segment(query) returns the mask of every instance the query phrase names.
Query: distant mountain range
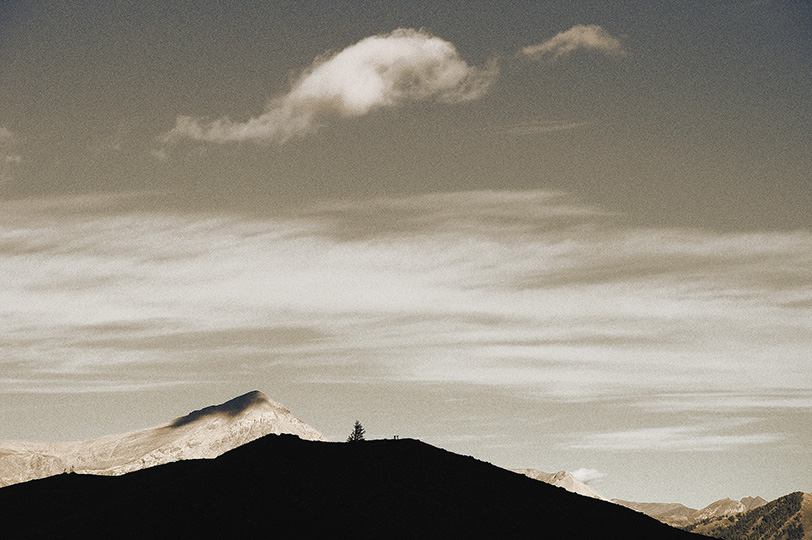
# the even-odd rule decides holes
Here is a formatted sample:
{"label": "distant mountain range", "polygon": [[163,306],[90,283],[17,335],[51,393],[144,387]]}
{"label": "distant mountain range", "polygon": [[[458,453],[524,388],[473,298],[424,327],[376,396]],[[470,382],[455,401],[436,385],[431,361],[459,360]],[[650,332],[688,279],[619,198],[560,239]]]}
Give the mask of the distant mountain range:
{"label": "distant mountain range", "polygon": [[511,469],[512,471],[549,484],[566,489],[571,492],[605,501],[609,501],[642,513],[675,527],[680,528],[687,527],[701,521],[742,513],[761,506],[767,504],[766,500],[760,497],[747,497],[738,502],[727,498],[716,501],[699,510],[687,507],[678,503],[642,503],[613,499],[607,499],[589,486],[580,481],[567,471],[560,471],[556,473],[547,473],[534,469]]}
{"label": "distant mountain range", "polygon": [[[812,494],[797,492],[769,502],[760,497],[747,497],[737,501],[727,498],[716,501],[699,510],[677,503],[641,503],[612,499],[611,502],[649,516],[662,522],[683,530],[726,540],[812,540]],[[513,471],[572,492],[596,499],[608,500],[564,470],[554,474],[531,469],[513,469]]]}
{"label": "distant mountain range", "polygon": [[82,441],[48,442],[0,441],[0,487],[67,472],[107,475],[116,475],[180,460],[213,458],[227,451],[266,435],[283,433],[292,434],[308,440],[326,440],[319,432],[296,418],[280,404],[270,400],[259,391],[252,391],[219,405],[207,407],[155,427],[118,435],[113,435]]}
{"label": "distant mountain range", "polygon": [[[216,538],[267,532],[269,519],[275,534],[285,530],[297,538],[333,534],[338,523],[377,532],[366,537],[409,538],[527,538],[541,536],[559,538],[692,538],[676,529],[732,540],[812,540],[812,495],[798,492],[768,503],[763,498],[721,499],[697,511],[681,504],[643,503],[606,499],[568,472],[546,473],[533,469],[505,470],[411,440],[326,443],[323,435],[256,390],[219,405],[207,407],[153,428],[88,440],[49,443],[12,441],[0,442],[0,488],[0,531],[8,538],[178,537]],[[42,523],[43,510],[49,519]]]}
{"label": "distant mountain range", "polygon": [[801,492],[795,492],[743,513],[734,513],[727,516],[716,516],[707,518],[690,525],[685,530],[728,540],[812,540],[812,494]]}

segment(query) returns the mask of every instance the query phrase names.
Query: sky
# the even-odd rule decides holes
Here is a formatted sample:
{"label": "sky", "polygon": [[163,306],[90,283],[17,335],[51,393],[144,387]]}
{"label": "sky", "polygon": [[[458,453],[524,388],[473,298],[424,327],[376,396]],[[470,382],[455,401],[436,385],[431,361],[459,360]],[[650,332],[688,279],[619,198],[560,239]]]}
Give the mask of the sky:
{"label": "sky", "polygon": [[812,93],[812,8],[807,1],[731,0],[658,3],[602,1],[408,2],[141,2],[119,1],[2,2],[0,17],[0,440],[76,440],[145,428],[257,388],[334,441],[344,440],[359,419],[370,437],[412,437],[504,467],[575,471],[602,495],[642,502],[681,502],[696,509],[722,497],[775,497],[812,487]]}

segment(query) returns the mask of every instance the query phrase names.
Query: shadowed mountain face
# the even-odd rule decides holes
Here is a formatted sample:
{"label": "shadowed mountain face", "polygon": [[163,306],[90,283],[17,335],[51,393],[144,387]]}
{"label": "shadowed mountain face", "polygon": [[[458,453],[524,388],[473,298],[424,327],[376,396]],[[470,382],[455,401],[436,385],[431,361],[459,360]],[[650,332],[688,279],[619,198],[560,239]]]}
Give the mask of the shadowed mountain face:
{"label": "shadowed mountain face", "polygon": [[231,417],[236,417],[251,407],[268,403],[269,401],[265,395],[258,391],[252,391],[232,399],[222,404],[210,406],[192,412],[171,422],[169,427],[176,428],[198,421],[208,416],[219,415],[223,415]]}
{"label": "shadowed mountain face", "polygon": [[641,514],[610,503],[580,496],[471,458],[450,453],[412,439],[338,443],[306,441],[290,435],[269,435],[213,459],[176,462],[114,477],[66,474],[0,489],[0,517],[5,538],[232,538],[257,535],[290,538],[332,537],[449,539],[453,538],[660,539],[687,540],[698,537],[667,526]]}

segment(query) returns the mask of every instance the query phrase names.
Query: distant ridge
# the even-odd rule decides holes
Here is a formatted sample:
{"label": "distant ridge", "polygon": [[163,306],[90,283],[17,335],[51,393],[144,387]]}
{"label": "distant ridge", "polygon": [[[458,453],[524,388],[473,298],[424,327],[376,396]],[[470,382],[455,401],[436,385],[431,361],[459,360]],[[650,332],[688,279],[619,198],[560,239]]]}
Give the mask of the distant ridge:
{"label": "distant ridge", "polygon": [[742,513],[710,517],[686,527],[690,531],[727,540],[812,540],[812,495],[804,492],[795,492]]}
{"label": "distant ridge", "polygon": [[612,498],[612,502],[645,514],[658,520],[676,527],[684,527],[694,522],[692,517],[697,514],[698,510],[691,508],[679,503],[640,503]]}
{"label": "distant ridge", "polygon": [[687,527],[700,521],[725,517],[742,513],[767,504],[766,500],[760,497],[746,497],[738,501],[727,498],[718,500],[699,510],[687,507],[678,503],[642,503],[613,499],[612,502],[640,512],[673,526],[682,528]]}
{"label": "distant ridge", "polygon": [[241,445],[269,434],[291,434],[309,440],[326,440],[320,433],[294,416],[282,405],[267,398],[262,392],[252,391],[220,404],[202,408],[162,425],[119,435],[112,435],[81,441],[47,442],[0,441],[0,487],[70,471],[89,474],[115,475],[180,460],[213,458]]}
{"label": "distant ridge", "polygon": [[304,538],[348,537],[356,539],[516,539],[688,540],[698,537],[670,527],[641,514],[613,504],[574,494],[472,458],[455,454],[412,439],[333,443],[309,441],[288,435],[270,435],[243,445],[212,460],[181,461],[113,477],[66,474],[0,489],[0,520],[4,537],[17,539],[76,538],[156,539],[203,538]]}

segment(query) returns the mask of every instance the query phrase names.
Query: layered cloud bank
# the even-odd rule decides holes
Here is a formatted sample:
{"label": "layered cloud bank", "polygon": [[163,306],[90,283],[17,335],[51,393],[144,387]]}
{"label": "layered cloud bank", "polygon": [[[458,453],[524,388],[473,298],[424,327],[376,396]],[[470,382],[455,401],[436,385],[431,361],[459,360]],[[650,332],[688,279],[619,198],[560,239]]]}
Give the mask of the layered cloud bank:
{"label": "layered cloud bank", "polygon": [[421,30],[399,29],[389,34],[368,37],[336,54],[317,59],[312,66],[299,76],[288,93],[271,100],[263,114],[240,123],[225,117],[211,121],[187,116],[178,117],[175,128],[163,136],[163,142],[173,142],[183,138],[218,143],[237,141],[250,141],[283,143],[293,137],[302,136],[316,129],[321,121],[331,116],[348,117],[362,116],[376,109],[399,106],[409,102],[429,100],[454,103],[475,99],[486,91],[495,74],[495,67],[483,69],[467,65],[452,44]]}
{"label": "layered cloud bank", "polygon": [[69,391],[190,383],[235,362],[251,373],[272,361],[294,367],[299,377],[337,381],[375,375],[389,380],[523,388],[543,396],[567,400],[633,395],[649,410],[679,407],[683,395],[695,407],[738,409],[757,406],[763,396],[774,407],[810,406],[810,395],[785,393],[812,386],[806,363],[812,342],[812,236],[809,232],[728,234],[697,230],[633,228],[621,225],[614,216],[562,194],[537,191],[467,192],[324,202],[262,218],[115,211],[102,200],[3,202],[0,242],[0,317],[4,322],[1,391]]}

